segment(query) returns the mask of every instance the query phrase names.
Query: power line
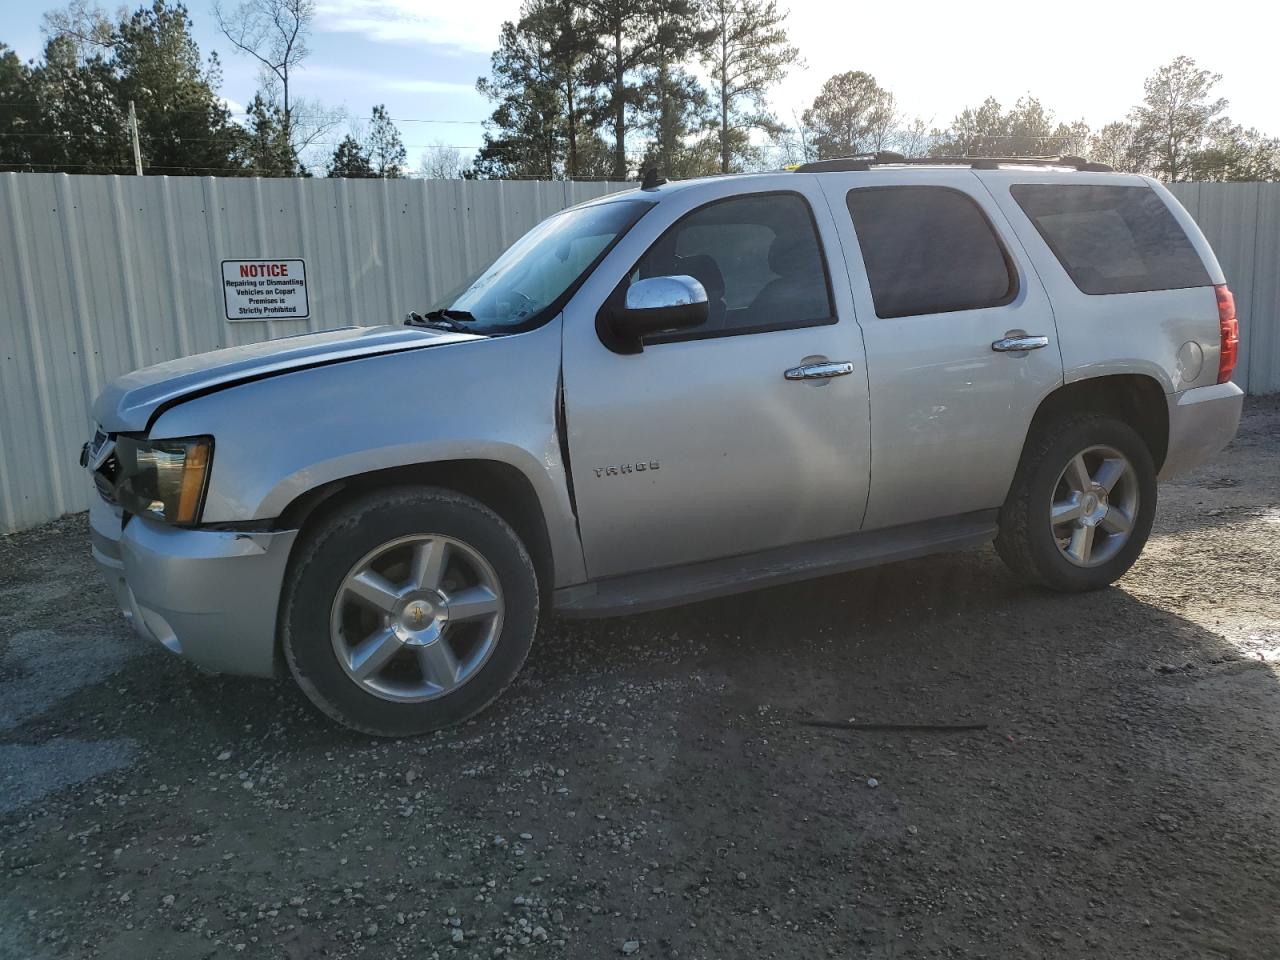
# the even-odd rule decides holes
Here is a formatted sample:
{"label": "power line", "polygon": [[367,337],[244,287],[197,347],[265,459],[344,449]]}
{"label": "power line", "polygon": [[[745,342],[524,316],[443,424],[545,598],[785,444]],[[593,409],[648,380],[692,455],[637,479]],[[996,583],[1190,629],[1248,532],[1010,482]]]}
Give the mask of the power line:
{"label": "power line", "polygon": [[[414,143],[402,144],[406,149],[424,149],[434,147],[442,147],[447,149],[468,150],[474,150],[478,148],[473,145],[462,145],[444,144],[432,142],[421,144]],[[56,132],[0,132],[0,137],[48,137],[61,139]],[[182,143],[228,143],[231,137],[184,137],[177,138]],[[338,146],[342,141],[318,141],[310,141],[306,146]]]}
{"label": "power line", "polygon": [[[181,171],[198,176],[210,175],[214,172],[227,172],[237,174],[239,179],[249,179],[253,178],[277,180],[290,179],[305,179],[324,180],[329,179],[380,180],[393,183],[398,180],[434,180],[423,176],[412,170],[407,170],[402,177],[390,178],[368,177],[334,178],[319,176],[309,178],[260,176],[245,168],[238,167],[187,165],[144,165],[145,171]],[[69,167],[84,169],[98,169],[100,164],[70,163],[53,164],[49,163],[15,163],[6,166],[25,168],[4,170],[4,165],[0,165],[0,172],[40,172],[28,168],[40,167],[52,172],[60,172]],[[566,180],[527,175],[510,175],[492,179],[512,181],[543,182],[562,183]],[[568,182],[624,182],[609,176],[584,176],[567,178]],[[100,174],[105,175],[127,176],[127,166],[121,165],[118,172]]]}
{"label": "power line", "polygon": [[[346,120],[359,121],[369,120],[367,116],[345,113],[309,113],[294,111],[289,116],[294,120],[331,120],[337,122]],[[484,125],[487,121],[436,118],[388,117],[391,121],[399,123],[414,123],[448,125]],[[158,112],[169,114],[207,114],[209,108],[168,108],[160,106],[151,108]],[[7,107],[42,107],[48,104],[32,101],[0,101],[0,109]],[[254,115],[248,111],[228,111],[231,117],[248,117]]]}

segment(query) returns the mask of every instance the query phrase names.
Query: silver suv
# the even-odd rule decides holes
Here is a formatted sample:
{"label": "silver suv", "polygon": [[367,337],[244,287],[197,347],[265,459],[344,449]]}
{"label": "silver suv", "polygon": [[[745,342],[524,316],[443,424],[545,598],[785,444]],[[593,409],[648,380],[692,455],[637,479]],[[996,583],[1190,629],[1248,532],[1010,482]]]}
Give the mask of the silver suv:
{"label": "silver suv", "polygon": [[543,612],[592,617],[650,609],[993,541],[1017,577],[1061,591],[1095,590],[1120,578],[1145,546],[1156,505],[1156,482],[1206,461],[1236,433],[1243,395],[1231,381],[1238,325],[1220,265],[1189,215],[1158,182],[1076,161],[926,161],[876,157],[811,163],[792,171],[658,184],[573,207],[537,225],[474,280],[404,326],[340,329],[168,362],[117,379],[95,402],[96,434],[82,455],[100,492],[91,511],[94,553],[138,632],[212,670],[263,676],[291,674],[320,709],[356,730],[401,737],[460,721],[487,706],[521,669]]}

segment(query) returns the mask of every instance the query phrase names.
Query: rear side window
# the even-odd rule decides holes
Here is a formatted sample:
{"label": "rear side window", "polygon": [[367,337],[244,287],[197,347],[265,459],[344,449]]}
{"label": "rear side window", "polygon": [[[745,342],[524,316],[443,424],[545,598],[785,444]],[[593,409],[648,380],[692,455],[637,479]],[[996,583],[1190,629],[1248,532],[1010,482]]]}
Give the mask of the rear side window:
{"label": "rear side window", "polygon": [[1092,295],[1141,292],[1202,286],[1211,282],[1203,262],[1168,207],[1154,190],[1144,186],[1113,186],[1082,184],[1019,184],[1009,190],[1081,292]]}
{"label": "rear side window", "polygon": [[1011,302],[1017,293],[1017,276],[1008,255],[980,207],[963,192],[946,187],[926,186],[863,187],[849,191],[846,199],[866,267],[877,316],[887,318],[959,311],[1002,305]]}

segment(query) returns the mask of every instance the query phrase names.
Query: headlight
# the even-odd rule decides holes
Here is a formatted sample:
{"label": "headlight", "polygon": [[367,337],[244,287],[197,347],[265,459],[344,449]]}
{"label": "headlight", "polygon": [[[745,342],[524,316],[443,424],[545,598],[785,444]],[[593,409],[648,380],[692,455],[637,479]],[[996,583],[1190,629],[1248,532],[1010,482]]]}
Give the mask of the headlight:
{"label": "headlight", "polygon": [[117,488],[117,497],[121,506],[128,512],[180,524],[195,524],[198,520],[203,501],[212,454],[212,437],[202,437],[174,440],[150,440],[122,437],[117,440],[116,454],[120,463],[120,477]]}

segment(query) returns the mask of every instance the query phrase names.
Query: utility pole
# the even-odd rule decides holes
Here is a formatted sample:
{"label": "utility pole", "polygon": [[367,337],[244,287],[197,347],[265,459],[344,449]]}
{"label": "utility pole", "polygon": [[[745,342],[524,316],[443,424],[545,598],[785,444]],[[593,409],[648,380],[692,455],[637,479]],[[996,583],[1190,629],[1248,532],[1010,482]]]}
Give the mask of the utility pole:
{"label": "utility pole", "polygon": [[135,171],[136,176],[142,176],[143,172],[137,120],[134,101],[129,100],[129,116],[128,121],[131,134]]}

